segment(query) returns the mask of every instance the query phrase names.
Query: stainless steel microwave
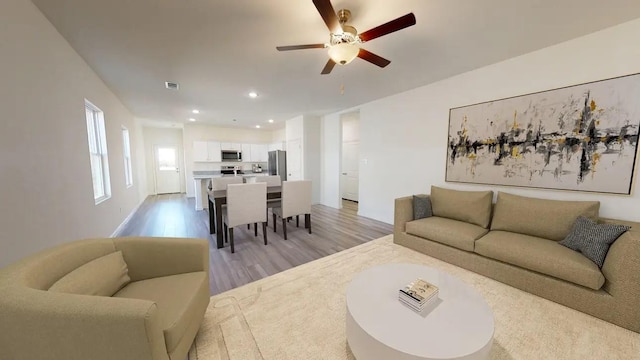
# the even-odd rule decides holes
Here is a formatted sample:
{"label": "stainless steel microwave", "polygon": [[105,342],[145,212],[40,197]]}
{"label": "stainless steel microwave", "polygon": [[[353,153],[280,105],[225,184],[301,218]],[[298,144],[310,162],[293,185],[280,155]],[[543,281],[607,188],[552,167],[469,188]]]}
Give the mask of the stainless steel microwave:
{"label": "stainless steel microwave", "polygon": [[224,162],[241,162],[242,160],[242,153],[241,151],[233,150],[222,150],[221,153],[221,160]]}

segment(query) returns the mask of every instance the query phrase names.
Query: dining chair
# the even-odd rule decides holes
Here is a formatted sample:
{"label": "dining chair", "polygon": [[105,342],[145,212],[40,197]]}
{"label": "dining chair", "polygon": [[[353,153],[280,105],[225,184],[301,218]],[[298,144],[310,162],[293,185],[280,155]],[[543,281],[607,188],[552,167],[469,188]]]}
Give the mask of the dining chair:
{"label": "dining chair", "polygon": [[[255,182],[263,182],[267,184],[267,187],[281,186],[282,182],[281,181],[281,177],[278,175],[270,175],[266,176],[261,176],[255,177]],[[267,200],[267,227],[268,225],[268,213],[269,209],[272,209],[281,206],[281,202],[280,197],[276,199],[271,199]]]}
{"label": "dining chair", "polygon": [[263,236],[265,246],[267,243],[266,221],[267,221],[266,209],[267,204],[266,199],[266,183],[252,183],[250,184],[229,184],[227,187],[227,207],[223,211],[223,218],[225,237],[228,237],[232,253],[234,253],[234,227],[241,225],[254,223],[255,235],[257,237],[257,223],[262,223]]}
{"label": "dining chair", "polygon": [[[282,218],[283,232],[284,239],[287,240],[287,220],[294,216],[298,219],[298,215],[305,215],[305,226],[310,234],[312,233],[311,228],[311,213],[312,191],[312,182],[308,180],[300,180],[296,181],[282,181],[281,203],[279,207],[273,207],[274,232],[276,232],[277,217]],[[299,222],[295,225],[298,226]]]}
{"label": "dining chair", "polygon": [[239,184],[243,183],[243,177],[239,176],[230,176],[226,177],[220,177],[212,178],[212,190],[216,191],[217,190],[225,190],[227,189],[227,185],[232,184]]}

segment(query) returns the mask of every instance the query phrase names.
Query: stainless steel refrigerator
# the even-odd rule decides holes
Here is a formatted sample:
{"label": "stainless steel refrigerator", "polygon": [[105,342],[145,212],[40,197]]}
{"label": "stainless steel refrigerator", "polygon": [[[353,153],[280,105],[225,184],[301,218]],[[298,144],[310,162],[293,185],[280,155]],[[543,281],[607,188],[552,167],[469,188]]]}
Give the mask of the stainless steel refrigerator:
{"label": "stainless steel refrigerator", "polygon": [[282,181],[287,181],[286,155],[286,151],[277,150],[268,152],[268,171],[269,175],[279,175]]}

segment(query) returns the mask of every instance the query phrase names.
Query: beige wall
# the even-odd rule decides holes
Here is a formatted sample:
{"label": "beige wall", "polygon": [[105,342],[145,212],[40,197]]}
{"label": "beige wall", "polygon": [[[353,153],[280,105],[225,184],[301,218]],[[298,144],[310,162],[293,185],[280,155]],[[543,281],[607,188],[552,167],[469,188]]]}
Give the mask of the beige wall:
{"label": "beige wall", "polygon": [[[133,153],[134,186],[127,188],[125,183],[121,126],[128,127],[131,138],[131,147],[134,152],[139,149],[140,133],[132,115],[29,0],[1,0],[0,5],[0,77],[3,83],[0,87],[0,197],[1,204],[0,217],[0,267],[39,250],[73,240],[89,237],[109,236],[141,201],[140,157]],[[91,177],[84,105],[85,98],[104,111],[111,182],[112,197],[98,205],[94,203]]]}
{"label": "beige wall", "polygon": [[[155,167],[156,163],[155,156],[156,146],[175,146],[178,152],[178,166],[180,170],[180,174],[184,174],[185,169],[184,162],[183,132],[182,129],[147,127],[143,128],[144,149],[146,168],[146,187],[149,195],[153,195],[157,194],[156,187],[156,178]],[[184,193],[186,191],[185,184],[185,177],[180,175],[180,191]]]}

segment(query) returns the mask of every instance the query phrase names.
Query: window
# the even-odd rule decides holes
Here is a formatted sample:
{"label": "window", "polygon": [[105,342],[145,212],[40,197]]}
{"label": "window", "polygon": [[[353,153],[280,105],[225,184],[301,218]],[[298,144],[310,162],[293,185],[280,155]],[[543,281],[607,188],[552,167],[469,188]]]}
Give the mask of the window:
{"label": "window", "polygon": [[108,162],[106,138],[103,112],[98,108],[85,99],[85,106],[91,169],[93,184],[94,197],[96,205],[97,204],[111,197],[111,193]]}
{"label": "window", "polygon": [[123,146],[124,165],[125,175],[125,182],[127,187],[131,187],[133,184],[132,165],[131,158],[130,141],[129,130],[122,126]]}

